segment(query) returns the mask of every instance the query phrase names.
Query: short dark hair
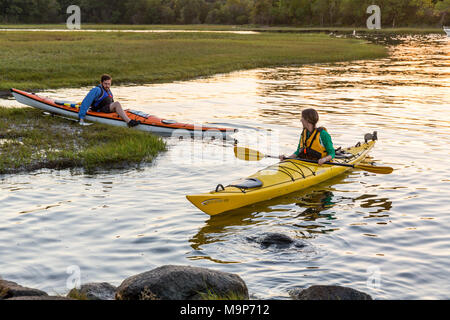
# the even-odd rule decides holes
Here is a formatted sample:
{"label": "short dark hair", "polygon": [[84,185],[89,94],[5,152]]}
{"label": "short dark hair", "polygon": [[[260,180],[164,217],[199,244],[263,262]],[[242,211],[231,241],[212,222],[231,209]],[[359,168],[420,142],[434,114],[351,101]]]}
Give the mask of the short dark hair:
{"label": "short dark hair", "polygon": [[109,75],[107,74],[103,74],[105,75],[102,75],[101,80],[102,83],[107,80],[111,80],[113,78]]}

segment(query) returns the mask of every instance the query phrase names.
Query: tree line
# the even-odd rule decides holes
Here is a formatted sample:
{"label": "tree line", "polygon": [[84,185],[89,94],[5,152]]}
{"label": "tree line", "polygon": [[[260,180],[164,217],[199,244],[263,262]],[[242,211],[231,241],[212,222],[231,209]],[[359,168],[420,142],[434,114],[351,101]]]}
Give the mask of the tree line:
{"label": "tree line", "polygon": [[0,23],[64,23],[68,16],[66,9],[71,5],[78,5],[81,9],[81,23],[140,24],[228,24],[239,25],[250,24],[265,25],[318,26],[345,26],[364,27],[369,14],[365,12],[369,5],[376,4],[381,8],[382,27],[431,26],[450,25],[450,0],[95,0],[0,0]]}

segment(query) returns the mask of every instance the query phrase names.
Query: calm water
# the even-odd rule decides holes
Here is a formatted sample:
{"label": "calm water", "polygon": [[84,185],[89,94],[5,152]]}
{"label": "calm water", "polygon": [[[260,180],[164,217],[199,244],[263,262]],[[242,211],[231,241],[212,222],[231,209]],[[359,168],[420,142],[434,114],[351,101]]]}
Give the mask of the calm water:
{"label": "calm water", "polygon": [[[113,88],[117,99],[130,107],[168,118],[200,123],[217,123],[240,128],[236,137],[241,143],[273,154],[293,152],[297,145],[301,125],[299,120],[302,107],[316,107],[321,115],[321,122],[332,134],[335,145],[347,146],[361,140],[365,133],[378,130],[380,140],[370,154],[375,161],[396,168],[392,175],[380,175],[359,171],[354,171],[307,190],[212,218],[199,211],[185,199],[185,194],[211,191],[218,183],[227,184],[273,163],[270,159],[249,163],[234,158],[232,145],[219,142],[167,139],[169,150],[159,156],[153,164],[139,169],[103,172],[90,176],[76,170],[54,171],[44,170],[27,174],[1,176],[0,254],[2,278],[52,293],[67,294],[68,271],[78,266],[82,283],[106,281],[118,286],[126,277],[167,264],[177,264],[207,267],[239,274],[247,284],[253,298],[287,299],[289,289],[317,284],[333,284],[347,286],[369,293],[376,299],[450,299],[450,204],[450,173],[448,140],[450,136],[450,39],[442,36],[403,37],[401,43],[391,47],[391,55],[388,59],[237,72],[194,81],[132,87]],[[280,232],[307,243],[305,248],[262,248],[247,238],[267,232]],[[89,88],[47,91],[48,96],[81,100]],[[1,100],[0,105],[17,105],[13,100]]]}

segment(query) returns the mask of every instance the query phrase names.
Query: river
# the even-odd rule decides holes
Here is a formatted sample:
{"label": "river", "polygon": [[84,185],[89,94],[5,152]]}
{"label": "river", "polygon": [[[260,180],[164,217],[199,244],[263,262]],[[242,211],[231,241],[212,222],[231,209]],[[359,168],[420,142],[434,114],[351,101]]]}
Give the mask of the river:
{"label": "river", "polygon": [[[386,59],[241,71],[188,81],[138,86],[113,87],[114,97],[128,107],[167,118],[188,122],[218,124],[240,128],[235,137],[240,144],[274,154],[295,152],[301,130],[300,116],[302,108],[315,107],[321,115],[320,123],[331,133],[335,146],[348,146],[362,140],[365,133],[378,131],[379,140],[370,154],[377,163],[394,167],[395,171],[389,175],[380,175],[356,170],[306,190],[215,217],[204,214],[186,200],[185,195],[210,191],[219,183],[228,184],[239,178],[247,176],[277,161],[269,158],[256,163],[235,159],[232,144],[213,141],[167,139],[168,151],[160,154],[153,164],[136,169],[107,171],[88,175],[79,170],[42,170],[30,173],[0,176],[0,249],[2,278],[52,293],[66,294],[73,270],[78,270],[83,282],[108,282],[117,286],[127,277],[167,264],[200,266],[239,274],[247,284],[252,297],[260,299],[289,299],[289,289],[317,284],[343,285],[366,292],[376,299],[448,299],[450,295],[450,206],[447,202],[450,192],[450,173],[448,140],[450,132],[450,39],[440,35],[402,36],[390,47],[390,56]],[[263,248],[249,238],[268,232],[279,232],[306,243],[305,247]],[[90,88],[48,90],[42,94],[53,97],[80,101]],[[19,106],[14,100],[0,99],[0,105]]]}

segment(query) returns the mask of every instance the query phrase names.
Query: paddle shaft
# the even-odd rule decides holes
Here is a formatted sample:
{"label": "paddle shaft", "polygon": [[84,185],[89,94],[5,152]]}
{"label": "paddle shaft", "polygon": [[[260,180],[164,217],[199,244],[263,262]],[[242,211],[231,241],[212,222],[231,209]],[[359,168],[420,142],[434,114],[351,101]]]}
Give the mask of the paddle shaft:
{"label": "paddle shaft", "polygon": [[[267,155],[255,150],[235,146],[234,151],[236,156],[241,159],[249,161],[260,160],[265,157],[278,159],[280,158],[272,155]],[[370,172],[384,174],[389,174],[394,170],[390,167],[382,167],[374,166],[359,164],[348,164],[332,162],[325,162],[324,165],[339,166],[357,169],[364,170]],[[309,163],[318,164],[318,161],[312,160],[293,158],[284,158],[290,160],[296,160]]]}

